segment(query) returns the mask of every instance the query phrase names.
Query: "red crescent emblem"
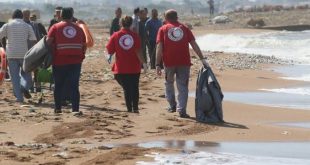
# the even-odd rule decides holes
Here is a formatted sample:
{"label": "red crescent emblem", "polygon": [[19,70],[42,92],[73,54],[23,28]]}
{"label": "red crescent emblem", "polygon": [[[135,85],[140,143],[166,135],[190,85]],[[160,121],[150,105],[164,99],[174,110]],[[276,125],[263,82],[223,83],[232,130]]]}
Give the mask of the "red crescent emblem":
{"label": "red crescent emblem", "polygon": [[119,39],[119,43],[121,47],[125,50],[128,50],[133,47],[134,43],[134,41],[131,35],[126,34],[124,35]]}
{"label": "red crescent emblem", "polygon": [[126,44],[126,41],[130,38],[125,38],[123,41],[124,46],[126,46],[127,48],[128,44]]}

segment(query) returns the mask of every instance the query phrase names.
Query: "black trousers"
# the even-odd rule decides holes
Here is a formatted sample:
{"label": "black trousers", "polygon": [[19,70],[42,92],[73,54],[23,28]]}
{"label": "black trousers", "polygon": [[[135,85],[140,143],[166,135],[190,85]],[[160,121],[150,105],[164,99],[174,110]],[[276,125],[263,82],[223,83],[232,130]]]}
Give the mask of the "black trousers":
{"label": "black trousers", "polygon": [[[81,64],[70,64],[72,65],[54,66],[53,67],[53,76],[55,84],[54,95],[55,105],[55,109],[57,110],[61,110],[62,106],[62,100],[68,95],[69,95],[72,103],[72,111],[74,112],[78,112],[79,110],[80,101],[79,82],[81,71]],[[69,94],[65,95],[63,91],[65,91]]]}
{"label": "black trousers", "polygon": [[[156,69],[156,42],[154,41],[150,41],[149,47],[148,48],[150,49],[148,49],[150,61],[151,67],[151,69]],[[163,68],[163,64],[161,61],[160,66],[163,70],[164,66]]]}
{"label": "black trousers", "polygon": [[115,74],[115,79],[122,87],[124,91],[125,100],[127,109],[128,112],[137,111],[138,111],[139,95],[139,83],[140,73],[138,74]]}
{"label": "black trousers", "polygon": [[156,42],[152,41],[150,41],[148,52],[149,52],[150,63],[151,65],[151,69],[155,69],[156,68],[155,64],[156,66],[155,62],[156,64]]}

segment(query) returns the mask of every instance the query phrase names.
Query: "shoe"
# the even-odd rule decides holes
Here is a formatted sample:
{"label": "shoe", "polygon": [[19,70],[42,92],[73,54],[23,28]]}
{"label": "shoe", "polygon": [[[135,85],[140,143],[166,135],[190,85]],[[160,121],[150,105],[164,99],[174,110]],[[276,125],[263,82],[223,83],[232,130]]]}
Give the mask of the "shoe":
{"label": "shoe", "polygon": [[5,76],[5,80],[3,80],[7,82],[11,81],[11,79],[8,73],[8,71]]}
{"label": "shoe", "polygon": [[6,80],[10,80],[10,76],[8,72],[6,72],[5,77]]}
{"label": "shoe", "polygon": [[32,87],[28,90],[30,90],[30,93],[34,93],[34,88]]}
{"label": "shoe", "polygon": [[22,87],[22,92],[24,96],[26,99],[30,99],[32,97],[29,91],[23,88]]}
{"label": "shoe", "polygon": [[37,87],[36,89],[36,93],[41,93],[42,89],[41,91],[41,87]]}
{"label": "shoe", "polygon": [[139,110],[133,110],[133,113],[139,113]]}
{"label": "shoe", "polygon": [[83,112],[81,111],[73,111],[72,113],[74,114],[72,115],[78,117],[83,115]]}
{"label": "shoe", "polygon": [[176,107],[174,106],[172,107],[168,107],[167,111],[170,113],[172,113],[176,112]]}
{"label": "shoe", "polygon": [[183,118],[190,118],[190,116],[188,114],[184,113],[180,113],[180,117]]}
{"label": "shoe", "polygon": [[16,100],[16,103],[19,105],[23,105],[24,103],[24,101],[22,100]]}
{"label": "shoe", "polygon": [[63,112],[59,109],[55,109],[54,112],[54,113],[58,114]]}

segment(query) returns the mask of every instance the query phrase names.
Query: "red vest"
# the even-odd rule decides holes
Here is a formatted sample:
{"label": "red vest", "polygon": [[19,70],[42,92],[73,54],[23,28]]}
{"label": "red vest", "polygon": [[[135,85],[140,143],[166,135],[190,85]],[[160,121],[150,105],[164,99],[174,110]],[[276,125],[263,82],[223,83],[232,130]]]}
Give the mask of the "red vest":
{"label": "red vest", "polygon": [[55,35],[54,41],[55,45],[55,54],[54,63],[55,65],[59,65],[74,64],[81,63],[85,57],[84,51],[83,50],[83,46],[85,43],[85,35],[82,29],[79,27],[74,23],[61,22],[54,25],[56,30]]}

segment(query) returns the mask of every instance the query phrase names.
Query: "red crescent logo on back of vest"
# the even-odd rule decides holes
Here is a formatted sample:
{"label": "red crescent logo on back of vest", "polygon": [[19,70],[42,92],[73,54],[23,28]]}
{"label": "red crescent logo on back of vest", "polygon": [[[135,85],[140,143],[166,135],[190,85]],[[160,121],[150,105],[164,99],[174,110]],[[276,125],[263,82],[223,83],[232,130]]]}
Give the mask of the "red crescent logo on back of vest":
{"label": "red crescent logo on back of vest", "polygon": [[71,26],[66,26],[65,28],[64,26],[63,32],[64,36],[68,38],[74,38],[75,37],[77,32],[75,28]]}
{"label": "red crescent logo on back of vest", "polygon": [[173,27],[175,28],[170,28],[168,31],[168,35],[169,39],[176,42],[177,41],[179,41],[183,38],[184,34],[182,29],[178,27]]}
{"label": "red crescent logo on back of vest", "polygon": [[131,35],[125,34],[127,35],[123,35],[119,40],[119,44],[124,50],[128,50],[133,47],[134,43],[133,37]]}

